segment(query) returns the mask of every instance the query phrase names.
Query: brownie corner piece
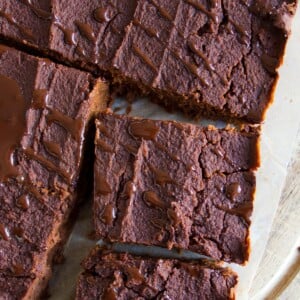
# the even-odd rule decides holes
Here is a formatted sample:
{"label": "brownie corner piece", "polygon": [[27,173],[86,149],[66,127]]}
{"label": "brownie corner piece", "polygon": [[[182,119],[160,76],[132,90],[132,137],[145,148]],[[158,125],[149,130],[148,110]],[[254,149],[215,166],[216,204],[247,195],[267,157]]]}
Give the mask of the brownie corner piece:
{"label": "brownie corner piece", "polygon": [[45,287],[51,274],[52,260],[59,245],[65,241],[68,233],[70,215],[79,200],[78,196],[81,191],[80,177],[87,137],[93,116],[104,106],[107,87],[101,79],[97,80],[88,73],[56,64],[47,60],[37,58],[11,48],[0,45],[0,52],[0,170],[0,293],[11,296],[3,299],[13,299],[14,295],[19,299],[36,299]]}
{"label": "brownie corner piece", "polygon": [[76,292],[76,299],[149,299],[176,299],[234,299],[237,280],[237,275],[228,269],[212,265],[204,265],[199,262],[185,262],[173,259],[159,259],[135,256],[128,254],[114,253],[95,248],[83,264],[84,271],[80,276],[77,283]]}
{"label": "brownie corner piece", "polygon": [[100,113],[96,122],[97,132],[95,141],[94,188],[94,221],[97,237],[112,241],[125,242],[193,250],[219,260],[241,263],[247,262],[249,251],[249,229],[255,189],[255,176],[254,171],[258,165],[258,133],[256,129],[245,131],[230,129],[203,128],[198,126],[168,121],[158,121],[120,116],[109,113]]}

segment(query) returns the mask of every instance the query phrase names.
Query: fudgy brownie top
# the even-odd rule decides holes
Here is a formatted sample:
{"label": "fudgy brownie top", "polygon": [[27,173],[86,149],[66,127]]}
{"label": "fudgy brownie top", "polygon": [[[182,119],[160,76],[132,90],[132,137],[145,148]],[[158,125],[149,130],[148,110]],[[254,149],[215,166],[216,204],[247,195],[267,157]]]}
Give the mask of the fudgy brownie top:
{"label": "fudgy brownie top", "polygon": [[252,170],[258,166],[258,132],[254,130],[240,132],[235,130],[207,128],[173,122],[136,119],[126,116],[120,116],[109,113],[101,113],[96,120],[97,134],[95,141],[96,160],[94,170],[94,220],[97,236],[112,241],[139,243],[174,248],[191,249],[221,260],[243,263],[248,257],[249,246],[248,239],[249,217],[252,211],[255,180]]}
{"label": "fudgy brownie top", "polygon": [[47,60],[38,59],[10,48],[0,46],[0,202],[0,273],[4,276],[22,276],[43,272],[43,265],[35,266],[42,254],[48,251],[52,243],[60,239],[60,232],[58,228],[63,219],[64,214],[69,212],[74,204],[75,189],[78,181],[80,167],[82,160],[84,139],[92,103],[89,94],[95,81],[91,75],[87,73],[57,65]]}
{"label": "fudgy brownie top", "polygon": [[176,260],[166,259],[153,259],[134,256],[127,254],[115,254],[108,252],[95,249],[84,262],[83,265],[85,272],[81,274],[77,286],[76,299],[161,299],[234,299],[234,289],[237,282],[237,277],[234,273],[227,269],[203,265],[195,262],[187,263]]}
{"label": "fudgy brownie top", "polygon": [[287,35],[290,29],[290,21],[295,11],[297,0],[275,0],[269,1],[253,0],[233,1],[211,0],[163,0],[97,1],[84,1],[80,0],[68,1],[47,0],[37,1],[0,0],[0,35],[23,44],[28,44],[70,63],[79,64],[87,68],[106,70],[113,74],[115,82],[132,83],[147,93],[152,92],[165,100],[159,100],[169,105],[178,106],[191,113],[196,114],[200,112],[214,115],[239,118],[252,122],[260,122],[272,96],[272,92],[277,76],[276,70],[282,58]]}

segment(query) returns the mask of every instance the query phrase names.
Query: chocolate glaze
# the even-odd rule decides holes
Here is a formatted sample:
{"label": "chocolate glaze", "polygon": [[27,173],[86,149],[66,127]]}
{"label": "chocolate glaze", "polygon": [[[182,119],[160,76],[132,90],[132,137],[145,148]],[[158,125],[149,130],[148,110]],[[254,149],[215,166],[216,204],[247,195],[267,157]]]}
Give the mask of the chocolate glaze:
{"label": "chocolate glaze", "polygon": [[29,6],[32,11],[33,11],[36,16],[42,19],[46,20],[50,20],[52,16],[51,13],[48,12],[42,9],[36,7],[32,4],[32,0],[20,0]]}
{"label": "chocolate glaze", "polygon": [[99,174],[96,179],[97,187],[97,193],[101,195],[107,195],[111,193],[112,193],[112,189],[107,181],[105,176]]}
{"label": "chocolate glaze", "polygon": [[154,140],[157,134],[158,134],[159,129],[153,122],[146,120],[142,120],[144,121],[140,121],[132,122],[129,127],[128,130],[131,135],[137,138],[141,138],[147,140]]}
{"label": "chocolate glaze", "polygon": [[93,12],[94,19],[98,22],[103,23],[103,22],[107,22],[111,20],[111,18],[109,14],[108,8],[106,7],[100,7],[96,9]]}
{"label": "chocolate glaze", "polygon": [[166,207],[166,203],[163,202],[155,192],[149,191],[145,191],[143,195],[143,198],[146,204],[152,207],[156,208],[160,208],[162,209]]}
{"label": "chocolate glaze", "polygon": [[105,224],[110,225],[112,225],[114,220],[116,216],[115,208],[110,204],[109,204],[105,206],[103,212],[101,216],[101,218]]}
{"label": "chocolate glaze", "polygon": [[17,200],[16,205],[24,210],[27,210],[30,206],[30,202],[29,195],[24,195],[20,196]]}
{"label": "chocolate glaze", "polygon": [[242,189],[239,183],[233,183],[229,184],[226,188],[226,196],[230,198],[232,200],[234,200],[242,191]]}
{"label": "chocolate glaze", "polygon": [[6,240],[4,241],[9,241],[10,237],[10,233],[8,228],[4,225],[0,223],[0,235],[1,239]]}
{"label": "chocolate glaze", "polygon": [[14,80],[0,74],[0,141],[1,139],[0,148],[0,182],[6,180],[10,177],[19,175],[17,169],[14,165],[12,156],[16,148],[19,144],[22,136],[26,128],[25,118],[29,103],[27,103],[21,93],[19,86]]}
{"label": "chocolate glaze", "polygon": [[82,36],[83,36],[91,42],[95,42],[95,40],[96,38],[94,33],[93,30],[89,24],[80,22],[81,21],[76,21],[75,23],[78,28],[79,31]]}

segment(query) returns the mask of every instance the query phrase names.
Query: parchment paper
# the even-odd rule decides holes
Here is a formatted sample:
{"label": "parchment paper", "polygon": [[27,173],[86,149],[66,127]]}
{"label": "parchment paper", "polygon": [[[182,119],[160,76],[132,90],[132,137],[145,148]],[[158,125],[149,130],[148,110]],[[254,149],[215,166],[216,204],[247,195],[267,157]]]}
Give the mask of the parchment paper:
{"label": "parchment paper", "polygon": [[[252,250],[249,262],[244,268],[233,264],[231,266],[240,276],[237,292],[237,300],[250,299],[248,291],[251,287],[251,283],[257,271],[258,266],[264,252],[269,235],[273,219],[278,205],[287,171],[287,167],[291,157],[300,123],[300,21],[300,9],[298,9],[297,14],[293,23],[292,34],[289,40],[283,66],[280,69],[280,78],[273,104],[269,110],[263,128],[261,143],[261,167],[257,173],[257,187],[254,211],[252,218],[251,237]],[[92,231],[91,218],[91,201],[89,200],[83,208],[65,248],[65,263],[55,268],[53,279],[50,283],[49,291],[52,300],[63,299],[73,299],[76,281],[80,270],[80,263],[96,242],[89,239],[89,235]],[[177,112],[172,114],[145,99],[140,99],[133,103],[131,115],[154,119],[166,119],[190,122],[190,120]],[[117,113],[125,113],[127,102],[120,100],[115,100],[114,107],[122,108]],[[194,123],[204,125],[213,124],[219,127],[225,123],[202,120]]]}

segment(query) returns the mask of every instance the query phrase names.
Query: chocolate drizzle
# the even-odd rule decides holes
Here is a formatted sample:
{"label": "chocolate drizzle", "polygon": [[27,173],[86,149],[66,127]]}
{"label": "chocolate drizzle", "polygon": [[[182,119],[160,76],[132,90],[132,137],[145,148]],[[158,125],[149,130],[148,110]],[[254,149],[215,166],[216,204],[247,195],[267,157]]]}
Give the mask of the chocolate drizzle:
{"label": "chocolate drizzle", "polygon": [[150,0],[151,4],[156,7],[157,10],[161,16],[170,21],[173,22],[173,18],[172,17],[167,10],[157,4],[152,0]]}
{"label": "chocolate drizzle", "polygon": [[229,199],[233,201],[241,192],[241,187],[239,183],[233,183],[229,184],[226,188],[226,195]]}
{"label": "chocolate drizzle", "polygon": [[35,41],[35,38],[31,31],[29,29],[25,28],[18,24],[14,18],[10,15],[0,10],[0,17],[4,18],[8,21],[7,22],[16,27],[24,38],[25,39],[30,41],[33,42]]}
{"label": "chocolate drizzle", "polygon": [[1,238],[6,241],[8,241],[10,238],[10,233],[7,227],[4,225],[0,223],[0,238]]}
{"label": "chocolate drizzle", "polygon": [[137,18],[133,19],[132,23],[136,26],[138,26],[142,29],[151,37],[159,38],[159,33],[154,29],[148,27],[143,24],[137,19],[135,19]]}
{"label": "chocolate drizzle", "polygon": [[149,165],[150,170],[154,173],[155,178],[156,182],[160,185],[163,185],[169,183],[174,183],[176,182],[172,179],[168,173],[162,170],[155,168],[151,165]]}
{"label": "chocolate drizzle", "polygon": [[76,46],[75,34],[72,30],[64,28],[62,24],[61,24],[59,20],[55,20],[54,24],[61,30],[64,36],[64,42],[69,45],[72,46]]}
{"label": "chocolate drizzle", "polygon": [[23,134],[26,129],[26,113],[28,105],[22,95],[18,84],[13,80],[0,74],[0,141],[1,139],[0,148],[0,182],[12,177],[18,176],[17,168],[14,166],[12,156],[15,150],[19,145]]}
{"label": "chocolate drizzle", "polygon": [[154,140],[156,137],[158,133],[159,129],[152,121],[148,120],[142,120],[140,121],[133,121],[129,126],[128,130],[130,134],[134,137],[138,138],[142,138],[146,140]]}
{"label": "chocolate drizzle", "polygon": [[28,195],[24,195],[20,196],[17,200],[16,205],[21,208],[21,209],[26,210],[30,207],[30,200]]}
{"label": "chocolate drizzle", "polygon": [[36,7],[32,4],[32,0],[21,0],[27,4],[36,16],[42,19],[46,20],[50,20],[52,15],[51,14],[51,13],[44,10]]}
{"label": "chocolate drizzle", "polygon": [[49,112],[47,116],[47,121],[56,123],[61,126],[72,135],[72,136],[77,142],[81,142],[81,134],[79,134],[82,130],[82,121],[79,119],[74,119],[54,109],[48,108]]}
{"label": "chocolate drizzle", "polygon": [[43,109],[47,105],[48,95],[48,91],[45,89],[36,89],[38,90],[34,90],[33,95],[33,107],[36,109]]}
{"label": "chocolate drizzle", "polygon": [[99,7],[93,11],[93,16],[96,21],[100,23],[102,23],[107,22],[111,20],[111,18],[109,14],[108,8],[106,7]]}
{"label": "chocolate drizzle", "polygon": [[158,70],[154,63],[151,60],[138,46],[134,45],[132,45],[132,49],[135,54],[147,65],[155,72],[159,71]]}
{"label": "chocolate drizzle", "polygon": [[116,300],[118,299],[115,289],[114,289],[110,287],[107,289],[106,289],[102,296],[103,296],[102,299],[111,300]]}
{"label": "chocolate drizzle", "polygon": [[203,13],[208,17],[212,19],[214,23],[218,23],[219,20],[218,15],[213,12],[208,10],[205,6],[199,3],[194,0],[183,0],[187,3],[191,5]]}
{"label": "chocolate drizzle", "polygon": [[107,204],[104,208],[104,209],[101,215],[101,219],[104,223],[108,225],[112,225],[113,224],[113,220],[116,218],[116,214],[115,209],[111,204]]}
{"label": "chocolate drizzle", "polygon": [[43,141],[43,143],[47,152],[51,155],[57,158],[61,158],[61,153],[62,155],[61,150],[60,145],[59,145],[56,143],[49,141]]}
{"label": "chocolate drizzle", "polygon": [[166,204],[155,192],[151,191],[145,191],[143,195],[143,199],[146,204],[151,207],[163,209],[164,208],[166,208]]}
{"label": "chocolate drizzle", "polygon": [[96,38],[92,28],[89,24],[78,21],[75,22],[75,23],[78,28],[80,34],[88,40],[92,42],[95,42]]}
{"label": "chocolate drizzle", "polygon": [[97,189],[96,192],[97,195],[107,195],[113,192],[110,186],[106,180],[105,176],[99,175],[101,174],[96,174],[95,181],[95,185]]}

